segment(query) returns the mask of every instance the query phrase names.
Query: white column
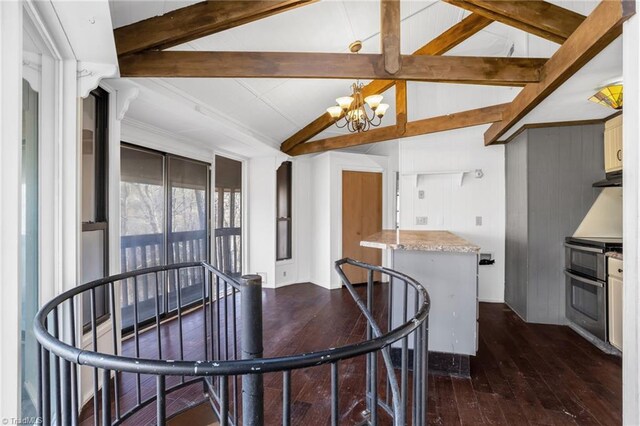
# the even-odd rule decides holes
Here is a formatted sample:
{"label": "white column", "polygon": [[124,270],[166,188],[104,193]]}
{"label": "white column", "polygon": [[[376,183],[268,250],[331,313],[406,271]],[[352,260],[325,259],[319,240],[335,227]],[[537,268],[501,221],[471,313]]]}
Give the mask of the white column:
{"label": "white column", "polygon": [[0,2],[0,71],[0,206],[0,265],[2,298],[0,296],[0,340],[3,346],[0,355],[0,418],[18,418],[20,397],[19,366],[20,335],[19,262],[20,185],[22,82],[22,2]]}
{"label": "white column", "polygon": [[[628,425],[640,425],[640,372],[639,368],[640,342],[639,336],[640,330],[640,281],[638,271],[638,258],[640,251],[639,233],[640,211],[639,205],[640,181],[640,151],[637,146],[640,139],[640,86],[639,82],[640,68],[639,56],[640,50],[640,18],[636,15],[624,23],[623,36],[624,119],[623,124],[623,148],[624,156],[623,163],[624,177],[623,200],[624,260],[623,317],[623,424]],[[636,2],[636,10],[640,10],[640,3]]]}

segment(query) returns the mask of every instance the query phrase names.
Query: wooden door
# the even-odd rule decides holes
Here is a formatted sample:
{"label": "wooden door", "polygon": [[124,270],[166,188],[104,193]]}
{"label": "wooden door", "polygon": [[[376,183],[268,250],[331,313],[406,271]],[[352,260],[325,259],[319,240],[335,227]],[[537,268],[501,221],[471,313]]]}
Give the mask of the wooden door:
{"label": "wooden door", "polygon": [[[370,235],[382,231],[382,173],[343,171],[342,178],[342,257],[346,257],[376,265],[381,265],[382,254],[380,249],[365,248],[360,246],[360,241]],[[364,269],[347,266],[345,272],[352,283],[361,283],[367,281],[367,273]],[[379,279],[376,274],[375,279]]]}

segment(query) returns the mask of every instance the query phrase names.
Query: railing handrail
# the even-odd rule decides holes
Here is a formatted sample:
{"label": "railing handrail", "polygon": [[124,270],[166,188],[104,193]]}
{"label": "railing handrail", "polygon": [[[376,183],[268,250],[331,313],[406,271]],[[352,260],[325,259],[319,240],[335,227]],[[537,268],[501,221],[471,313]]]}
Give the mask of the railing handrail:
{"label": "railing handrail", "polygon": [[406,322],[386,333],[372,339],[344,346],[302,354],[246,360],[191,361],[175,360],[163,360],[120,356],[87,350],[82,350],[68,344],[50,334],[46,327],[46,317],[65,301],[86,291],[96,287],[136,276],[158,272],[193,267],[204,267],[216,275],[222,277],[242,292],[242,284],[205,262],[192,262],[144,268],[99,279],[73,288],[55,297],[41,308],[37,313],[34,324],[35,336],[42,346],[56,355],[76,364],[111,370],[141,374],[181,376],[221,376],[257,374],[297,369],[327,364],[380,350],[405,337],[418,328],[428,316],[430,305],[429,295],[423,286],[409,276],[387,268],[369,265],[350,259],[343,259],[336,262],[336,269],[345,263],[357,266],[364,266],[376,272],[380,272],[404,281],[416,289],[422,296],[422,303],[415,315]]}

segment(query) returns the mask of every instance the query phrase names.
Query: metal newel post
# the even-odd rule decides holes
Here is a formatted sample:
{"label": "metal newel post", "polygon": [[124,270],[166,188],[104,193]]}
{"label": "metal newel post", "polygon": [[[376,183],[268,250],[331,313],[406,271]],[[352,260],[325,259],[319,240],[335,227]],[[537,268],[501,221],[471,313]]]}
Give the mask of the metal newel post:
{"label": "metal newel post", "polygon": [[[242,359],[251,359],[262,358],[263,352],[262,294],[262,281],[260,275],[246,275],[241,278],[242,285],[241,296],[241,318],[242,322],[241,333],[241,345]],[[242,424],[248,426],[262,426],[264,422],[264,400],[263,378],[262,373],[243,375],[242,382]]]}

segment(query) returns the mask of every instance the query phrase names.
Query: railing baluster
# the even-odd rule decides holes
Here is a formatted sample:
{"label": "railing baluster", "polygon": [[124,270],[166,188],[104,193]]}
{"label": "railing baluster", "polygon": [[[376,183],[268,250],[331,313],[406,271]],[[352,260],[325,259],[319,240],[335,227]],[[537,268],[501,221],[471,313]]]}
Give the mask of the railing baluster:
{"label": "railing baluster", "polygon": [[[221,329],[220,325],[221,321],[220,316],[220,277],[216,275],[216,332],[217,354],[217,360],[221,360]],[[221,381],[218,376],[217,382],[218,388],[218,392],[220,392]]]}
{"label": "railing baluster", "polygon": [[229,360],[229,319],[228,296],[228,284],[226,280],[223,280],[224,284],[224,318],[225,318],[224,322],[225,350],[225,360]]}
{"label": "railing baluster", "polygon": [[331,426],[337,426],[339,423],[339,375],[338,362],[331,363]]}
{"label": "railing baluster", "polygon": [[[402,425],[406,421],[407,415],[408,389],[408,336],[406,336],[402,339],[401,348],[401,411],[400,415]],[[408,293],[408,282],[403,281],[404,285],[403,294],[403,323],[407,323]]]}
{"label": "railing baluster", "polygon": [[166,396],[165,375],[156,375],[156,393],[157,397],[156,402],[156,424],[159,426],[164,426],[166,423]]}
{"label": "railing baluster", "polygon": [[[134,303],[134,341],[135,357],[138,358],[140,357],[139,330],[139,323],[138,300],[138,274],[134,278],[134,295],[133,299]],[[136,399],[137,405],[141,405],[141,387],[140,374],[136,372]]]}
{"label": "railing baluster", "polygon": [[[182,303],[182,299],[181,295],[182,293],[179,281],[179,269],[175,269],[175,281],[177,301],[178,323],[179,346],[180,356],[180,360],[184,360],[184,354],[183,331],[183,326]],[[180,379],[184,382],[184,376]]]}
{"label": "railing baluster", "polygon": [[[90,306],[91,324],[92,346],[94,352],[98,352],[97,339],[97,331],[96,308],[96,296],[95,287],[90,289]],[[99,417],[99,405],[97,397],[99,388],[98,381],[98,370],[95,366],[93,369],[93,397],[94,419],[94,425],[97,426]]]}
{"label": "railing baluster", "polygon": [[110,387],[110,370],[106,369],[103,369],[102,380],[102,425],[104,426],[111,425],[111,410]]}
{"label": "railing baluster", "polygon": [[36,413],[38,417],[42,418],[43,414],[43,368],[43,349],[40,343],[37,341],[38,371],[37,370],[38,377],[38,391],[36,405]]}
{"label": "railing baluster", "polygon": [[427,424],[426,418],[428,411],[428,355],[428,339],[429,319],[427,316],[422,325],[423,345],[424,350],[422,354],[421,381],[421,399],[420,403],[421,407],[421,413],[422,425]]}
{"label": "railing baluster", "polygon": [[291,422],[291,406],[290,408],[291,400],[291,371],[287,370],[283,372],[283,403],[282,401],[283,409],[283,417],[282,422],[283,426],[290,426]]}
{"label": "railing baluster", "polygon": [[160,308],[160,303],[159,274],[157,271],[155,274],[155,295],[154,293],[155,299],[155,316],[156,332],[158,351],[158,359],[162,360],[162,343],[161,328],[160,317],[161,313]]}
{"label": "railing baluster", "polygon": [[[368,353],[366,356],[366,364],[365,368],[366,372],[365,376],[366,388],[366,399],[367,409],[372,417],[375,410],[378,402],[373,400],[373,386],[375,386],[372,380],[373,353]],[[367,274],[366,301],[367,310],[373,315],[373,299],[374,295],[373,282],[373,271],[368,269]],[[372,324],[367,320],[366,335],[366,339],[370,341],[373,335]]]}
{"label": "railing baluster", "polygon": [[[393,299],[393,281],[394,281],[393,277],[389,276],[388,289],[388,299],[387,310],[388,308],[387,317],[387,332],[390,332],[392,329],[392,323],[393,319],[392,315]],[[388,406],[390,403],[391,386],[389,377],[386,374],[386,382],[385,401]]]}
{"label": "railing baluster", "polygon": [[218,296],[214,294],[214,288],[213,283],[211,277],[211,272],[208,270],[204,270],[207,277],[208,286],[208,290],[210,295],[209,307],[210,307],[209,323],[210,331],[211,338],[209,347],[211,352],[211,359],[215,361],[215,338],[214,315],[214,307],[215,299]]}
{"label": "railing baluster", "polygon": [[[413,344],[412,377],[413,397],[412,402],[412,412],[413,426],[418,424],[419,409],[418,405],[419,389],[418,377],[419,371],[419,355],[421,349],[419,345],[419,333],[417,329],[413,333]],[[414,289],[414,307],[413,316],[418,312],[418,299],[419,295],[417,289]]]}
{"label": "railing baluster", "polygon": [[[61,418],[62,411],[61,406],[60,379],[60,358],[53,354],[53,390],[55,398],[55,404],[54,402],[56,417],[56,421]],[[52,320],[53,336],[58,339],[60,334],[59,332],[58,312],[58,306],[52,310]]]}
{"label": "railing baluster", "polygon": [[209,359],[208,354],[209,356],[208,346],[206,343],[208,338],[207,315],[207,304],[208,298],[207,294],[208,280],[208,276],[207,279],[202,281],[202,301],[203,325],[204,359],[207,360]]}
{"label": "railing baluster", "polygon": [[[233,328],[234,360],[238,360],[238,351],[237,328],[237,323],[236,306],[237,302],[236,297],[236,288],[232,286],[232,306]],[[238,409],[237,411],[238,403],[238,376],[234,374],[233,379],[233,389],[234,419],[237,423],[238,416]]]}
{"label": "railing baluster", "polygon": [[[116,300],[115,285],[113,281],[109,283],[110,295],[110,303],[112,319],[112,337],[113,353],[116,357],[118,354],[118,331],[120,328],[116,322]],[[119,384],[119,379],[118,372],[114,370],[114,392],[115,414],[115,420],[118,421],[120,417]],[[120,281],[121,285],[127,280]]]}
{"label": "railing baluster", "polygon": [[375,426],[378,424],[378,417],[377,412],[378,404],[377,381],[378,377],[377,370],[378,366],[377,353],[379,352],[375,351],[371,353],[371,400],[372,404],[371,409],[371,424]]}
{"label": "railing baluster", "polygon": [[70,362],[64,359],[61,359],[62,363],[61,368],[61,374],[62,378],[61,382],[62,402],[62,409],[61,424],[67,425],[71,425],[71,413],[70,400],[71,392],[70,385],[71,387],[70,368]]}
{"label": "railing baluster", "polygon": [[221,376],[220,379],[221,384],[220,403],[221,416],[220,421],[220,426],[227,426],[228,424],[229,405],[228,396],[228,376]]}
{"label": "railing baluster", "polygon": [[[50,397],[51,393],[50,391],[51,387],[50,382],[50,352],[46,349],[42,347],[41,356],[41,369],[42,373],[41,378],[43,392],[42,395],[42,410],[40,414],[43,420],[43,424],[47,425],[51,425],[51,402]],[[47,325],[45,322],[45,328]]]}
{"label": "railing baluster", "polygon": [[[71,414],[71,426],[77,426],[78,422],[79,406],[78,400],[77,365],[74,363],[71,364]],[[75,306],[74,297],[69,298],[70,320],[70,338],[71,346],[76,347],[76,327]]]}

